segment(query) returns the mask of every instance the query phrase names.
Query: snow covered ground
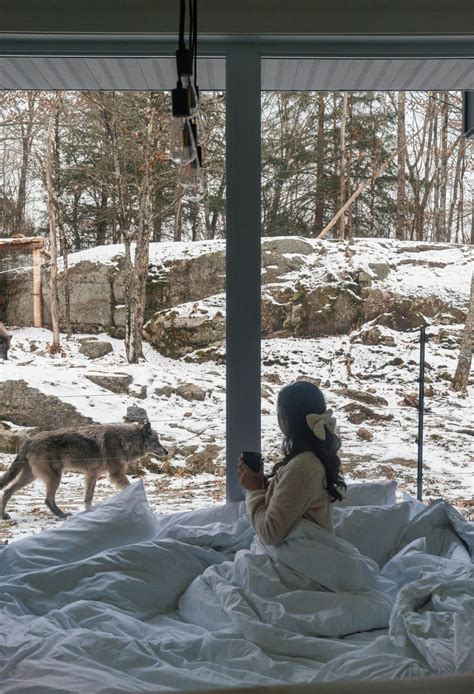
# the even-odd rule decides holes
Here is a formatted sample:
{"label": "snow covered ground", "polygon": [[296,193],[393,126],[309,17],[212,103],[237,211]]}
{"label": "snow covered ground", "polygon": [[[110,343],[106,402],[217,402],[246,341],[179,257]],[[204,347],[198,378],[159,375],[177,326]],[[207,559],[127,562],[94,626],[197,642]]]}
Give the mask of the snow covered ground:
{"label": "snow covered ground", "polygon": [[[2,363],[0,380],[23,379],[31,386],[69,402],[82,414],[98,422],[121,422],[129,405],[144,406],[154,427],[171,455],[161,474],[145,472],[145,484],[152,506],[159,512],[196,508],[222,501],[225,495],[223,472],[225,439],[225,366],[211,362],[197,364],[168,359],[148,348],[145,362],[138,365],[127,365],[122,342],[103,335],[97,337],[113,343],[113,352],[93,362],[79,353],[81,334],[62,340],[63,355],[50,356],[46,350],[52,336],[48,330],[27,328],[14,331],[9,363]],[[401,403],[404,394],[416,393],[418,370],[418,334],[383,330],[397,340],[394,346],[357,344],[344,337],[305,339],[290,338],[266,340],[262,345],[262,447],[269,465],[277,460],[279,435],[275,414],[276,396],[281,385],[299,377],[317,378],[337,416],[343,445],[342,458],[347,479],[397,478],[400,490],[416,494],[417,409]],[[455,370],[457,350],[440,340],[440,334],[459,336],[462,326],[443,326],[430,329],[427,350],[427,376],[433,395],[426,397],[424,486],[425,498],[445,497],[454,502],[467,515],[472,514],[473,476],[472,436],[459,430],[472,428],[471,398],[450,392],[444,375]],[[8,506],[13,520],[0,523],[0,541],[11,541],[28,534],[38,532],[57,523],[44,505],[42,484],[37,482],[14,496]],[[351,424],[345,405],[356,400],[339,392],[346,387],[385,398],[387,406],[367,405],[372,411],[392,419]],[[76,512],[82,510],[83,482],[81,475],[66,473],[58,494],[59,505],[67,511]],[[119,373],[133,376],[132,394],[114,394],[86,379],[89,373]],[[167,385],[174,389],[179,383],[194,383],[207,391],[204,401],[187,401],[177,395],[156,395],[154,390]],[[96,502],[115,493],[106,478],[97,484]],[[204,454],[203,472],[189,472],[189,461],[200,453]],[[361,440],[356,433],[362,427],[374,437],[371,441]],[[14,456],[0,453],[0,466],[5,469]],[[347,356],[350,349],[352,377],[347,372]]]}

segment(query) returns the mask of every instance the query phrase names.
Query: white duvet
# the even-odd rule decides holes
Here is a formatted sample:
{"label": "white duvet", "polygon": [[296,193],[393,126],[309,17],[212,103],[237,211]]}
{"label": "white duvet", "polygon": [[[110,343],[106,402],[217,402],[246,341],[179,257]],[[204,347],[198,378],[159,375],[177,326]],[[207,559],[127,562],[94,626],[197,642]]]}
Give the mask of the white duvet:
{"label": "white duvet", "polygon": [[473,527],[444,501],[425,507],[412,500],[394,506],[334,508],[336,537],[305,520],[296,526],[283,544],[268,547],[255,537],[243,504],[230,504],[194,512],[157,516],[149,510],[141,481],[93,510],[67,520],[57,528],[0,549],[0,690],[2,694],[70,692],[155,692],[160,690],[327,681],[343,678],[397,678],[473,671],[474,615]]}

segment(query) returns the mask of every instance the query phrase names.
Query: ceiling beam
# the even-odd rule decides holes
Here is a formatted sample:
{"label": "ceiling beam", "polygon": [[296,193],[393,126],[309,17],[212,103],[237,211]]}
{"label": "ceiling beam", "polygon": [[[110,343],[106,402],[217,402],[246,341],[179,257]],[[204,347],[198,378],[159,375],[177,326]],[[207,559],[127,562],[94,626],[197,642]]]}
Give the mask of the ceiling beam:
{"label": "ceiling beam", "polygon": [[[224,0],[199,0],[199,32],[225,35],[238,34],[385,34],[461,34],[474,32],[474,14],[471,0],[387,0],[351,0],[342,4],[320,0],[293,0],[289,3],[278,0],[240,0],[234,3]],[[179,3],[175,0],[82,0],[76,3],[57,0],[16,0],[12,2],[2,2],[0,32],[91,32],[106,33],[115,32],[148,33],[152,26],[157,32],[175,34],[177,30]]]}

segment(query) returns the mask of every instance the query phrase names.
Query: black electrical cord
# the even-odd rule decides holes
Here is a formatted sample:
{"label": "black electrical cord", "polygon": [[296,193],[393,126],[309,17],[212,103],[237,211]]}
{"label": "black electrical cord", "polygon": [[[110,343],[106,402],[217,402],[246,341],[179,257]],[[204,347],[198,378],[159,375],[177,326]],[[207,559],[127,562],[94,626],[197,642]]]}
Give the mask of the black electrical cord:
{"label": "black electrical cord", "polygon": [[192,14],[193,34],[193,46],[192,46],[194,58],[194,84],[197,88],[197,38],[198,34],[197,29],[197,0],[192,0],[193,8]]}
{"label": "black electrical cord", "polygon": [[186,13],[185,0],[180,0],[180,6],[179,29],[179,49],[186,49],[184,37],[185,27],[185,15]]}

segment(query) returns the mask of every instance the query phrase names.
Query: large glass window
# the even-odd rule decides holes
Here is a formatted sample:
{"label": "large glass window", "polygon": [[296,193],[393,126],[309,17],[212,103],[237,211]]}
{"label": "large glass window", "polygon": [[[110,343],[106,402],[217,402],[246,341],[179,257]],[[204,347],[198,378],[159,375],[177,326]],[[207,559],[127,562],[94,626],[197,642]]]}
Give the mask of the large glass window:
{"label": "large glass window", "polygon": [[269,464],[281,459],[275,404],[279,388],[296,379],[310,380],[322,389],[329,407],[335,411],[342,443],[341,459],[348,481],[394,478],[400,490],[416,495],[419,352],[420,326],[426,326],[424,469],[424,498],[446,497],[468,514],[472,480],[469,425],[470,407],[466,393],[453,390],[471,283],[472,203],[472,152],[467,141],[461,138],[461,92],[265,92],[262,96],[262,442]]}
{"label": "large glass window", "polygon": [[[0,209],[0,316],[11,339],[8,360],[0,364],[0,472],[7,470],[19,445],[29,434],[61,428],[71,429],[91,423],[107,424],[148,418],[169,455],[161,459],[147,454],[128,469],[130,479],[143,479],[152,508],[165,512],[211,504],[225,497],[225,150],[225,99],[222,92],[201,92],[205,197],[201,202],[187,201],[178,182],[176,166],[169,160],[171,109],[169,92],[9,92],[0,92],[2,177]],[[53,525],[55,519],[44,504],[44,485],[39,480],[15,493],[7,507],[12,519],[1,524],[0,540],[10,540]],[[67,512],[83,510],[84,475],[70,472],[65,473],[57,494],[58,507]],[[57,243],[59,347],[55,353],[49,285],[52,263],[51,233]],[[93,501],[98,502],[115,493],[106,476],[100,476]],[[144,340],[138,344],[133,322],[143,320]],[[34,258],[41,263],[41,290],[34,280]],[[144,297],[139,296],[145,258],[147,266]],[[34,253],[28,239],[39,239],[40,252]],[[42,327],[35,326],[39,301]],[[127,323],[132,339],[127,343]],[[139,304],[143,298],[143,317]]]}

